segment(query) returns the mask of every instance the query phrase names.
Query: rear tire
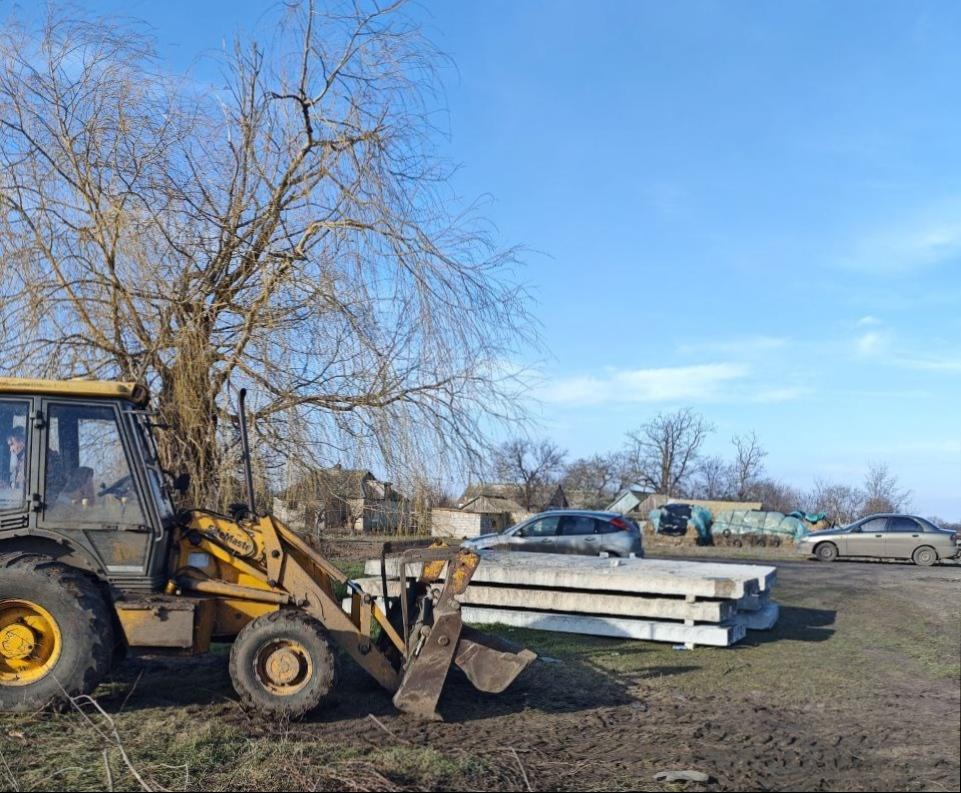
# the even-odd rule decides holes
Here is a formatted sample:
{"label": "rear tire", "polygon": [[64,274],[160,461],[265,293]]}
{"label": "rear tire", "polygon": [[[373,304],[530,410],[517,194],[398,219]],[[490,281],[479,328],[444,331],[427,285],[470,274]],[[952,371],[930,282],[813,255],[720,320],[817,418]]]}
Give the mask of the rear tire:
{"label": "rear tire", "polygon": [[837,546],[830,542],[823,542],[815,548],[815,555],[819,561],[826,562],[831,562],[837,559],[839,555]]}
{"label": "rear tire", "polygon": [[114,643],[110,609],[96,583],[80,571],[39,554],[16,552],[0,555],[0,701],[0,711],[27,712],[53,705],[62,706],[72,697],[91,693],[109,671]]}
{"label": "rear tire", "polygon": [[272,716],[299,718],[315,708],[334,686],[335,662],[323,625],[305,613],[293,610],[281,610],[257,618],[242,629],[236,638],[231,651],[229,669],[234,687],[244,706]]}
{"label": "rear tire", "polygon": [[938,556],[936,551],[930,546],[922,546],[914,551],[912,558],[915,564],[919,566],[933,566],[938,560]]}

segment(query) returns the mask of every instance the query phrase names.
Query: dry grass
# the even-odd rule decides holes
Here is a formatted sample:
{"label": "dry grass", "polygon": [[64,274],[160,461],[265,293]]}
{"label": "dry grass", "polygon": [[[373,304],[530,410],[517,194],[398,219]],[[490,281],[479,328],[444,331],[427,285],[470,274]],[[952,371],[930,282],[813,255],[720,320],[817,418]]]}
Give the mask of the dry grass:
{"label": "dry grass", "polygon": [[[348,790],[352,791],[577,789],[584,790],[662,789],[635,768],[564,750],[586,726],[617,718],[613,740],[629,740],[623,730],[644,728],[634,765],[664,757],[678,739],[670,721],[690,708],[720,707],[726,699],[737,704],[717,730],[744,731],[744,708],[761,702],[780,718],[802,719],[793,728],[803,732],[808,719],[830,732],[832,715],[842,703],[844,716],[870,733],[884,723],[883,697],[905,703],[906,714],[956,695],[961,662],[961,607],[956,572],[884,566],[824,566],[813,564],[783,573],[775,594],[782,605],[781,622],[771,633],[754,633],[738,648],[676,651],[669,645],[497,628],[499,633],[527,645],[549,660],[531,670],[537,681],[507,694],[509,708],[483,704],[469,689],[454,696],[454,706],[471,709],[463,722],[424,727],[394,715],[387,698],[344,662],[336,703],[307,723],[270,723],[245,714],[234,701],[222,647],[206,658],[130,660],[96,694],[101,712],[90,701],[62,714],[0,715],[0,788],[15,790]],[[958,725],[940,724],[930,737],[949,735]],[[658,706],[671,718],[654,717]],[[709,719],[725,719],[710,710]]]}

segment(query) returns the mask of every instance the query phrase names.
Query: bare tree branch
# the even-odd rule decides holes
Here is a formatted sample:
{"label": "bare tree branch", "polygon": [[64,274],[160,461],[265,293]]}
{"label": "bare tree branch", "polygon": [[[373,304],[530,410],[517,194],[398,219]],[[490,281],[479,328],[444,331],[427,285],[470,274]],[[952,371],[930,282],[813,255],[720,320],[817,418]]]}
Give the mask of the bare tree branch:
{"label": "bare tree branch", "polygon": [[403,5],[362,2],[321,11],[311,2],[297,2],[281,8],[275,29],[262,41],[239,41],[220,58],[226,85],[206,92],[160,72],[149,40],[137,26],[51,14],[36,33],[11,21],[0,35],[0,312],[3,370],[10,374],[117,377],[144,380],[154,389],[163,418],[175,431],[161,443],[165,464],[191,472],[196,497],[222,503],[233,497],[234,413],[230,395],[243,386],[252,390],[262,480],[318,462],[384,466],[395,481],[481,467],[492,432],[519,419],[521,381],[507,364],[535,340],[523,290],[514,278],[517,250],[498,248],[475,206],[461,208],[448,193],[447,171],[431,146],[438,55],[403,11]]}

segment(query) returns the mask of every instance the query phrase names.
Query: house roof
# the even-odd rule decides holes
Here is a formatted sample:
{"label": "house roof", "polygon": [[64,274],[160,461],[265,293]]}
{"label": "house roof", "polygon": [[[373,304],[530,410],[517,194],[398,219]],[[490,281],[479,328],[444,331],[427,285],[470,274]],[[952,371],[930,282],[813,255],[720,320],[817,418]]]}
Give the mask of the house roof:
{"label": "house roof", "polygon": [[[468,511],[498,512],[507,511],[527,511],[519,501],[522,497],[523,487],[513,483],[481,483],[468,486],[456,503],[463,509],[469,503],[480,497],[487,499],[485,503],[495,508],[479,510],[472,508]],[[564,489],[560,484],[549,484],[534,488],[531,501],[533,512],[546,508],[569,506]]]}
{"label": "house roof", "polygon": [[514,500],[495,495],[479,494],[467,500],[459,502],[458,506],[461,511],[486,514],[525,512],[524,508]]}
{"label": "house roof", "polygon": [[482,495],[501,498],[514,499],[518,489],[515,484],[507,483],[480,483],[467,486],[458,501],[459,503],[463,503]]}
{"label": "house roof", "polygon": [[389,497],[396,498],[401,496],[389,488],[389,483],[379,481],[368,469],[349,469],[336,466],[330,468],[316,469],[308,472],[296,482],[277,495],[285,501],[300,500],[323,500],[327,498],[345,499],[361,499],[382,500]]}
{"label": "house roof", "polygon": [[606,506],[606,510],[624,514],[634,509],[653,494],[638,485],[631,485],[621,490],[616,496],[610,504]]}

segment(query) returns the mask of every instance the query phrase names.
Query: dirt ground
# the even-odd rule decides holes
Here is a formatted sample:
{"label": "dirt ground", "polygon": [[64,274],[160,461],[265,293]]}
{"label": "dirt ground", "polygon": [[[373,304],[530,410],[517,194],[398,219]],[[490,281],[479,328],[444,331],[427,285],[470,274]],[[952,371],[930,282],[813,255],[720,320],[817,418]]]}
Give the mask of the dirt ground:
{"label": "dirt ground", "polygon": [[[128,659],[95,696],[109,719],[93,711],[0,717],[0,786],[16,789],[165,789],[404,790],[958,790],[961,701],[961,565],[918,568],[907,564],[847,562],[828,564],[781,558],[775,596],[782,608],[779,625],[769,633],[753,632],[736,648],[678,651],[667,645],[504,629],[498,632],[537,651],[541,657],[503,696],[480,696],[465,680],[454,677],[442,700],[443,723],[421,723],[393,711],[389,699],[344,659],[334,697],[306,723],[273,724],[245,714],[236,704],[226,670],[226,648],[204,659]],[[662,785],[653,781],[657,771],[687,769],[708,773],[710,783]],[[339,549],[352,568],[370,552]]]}

